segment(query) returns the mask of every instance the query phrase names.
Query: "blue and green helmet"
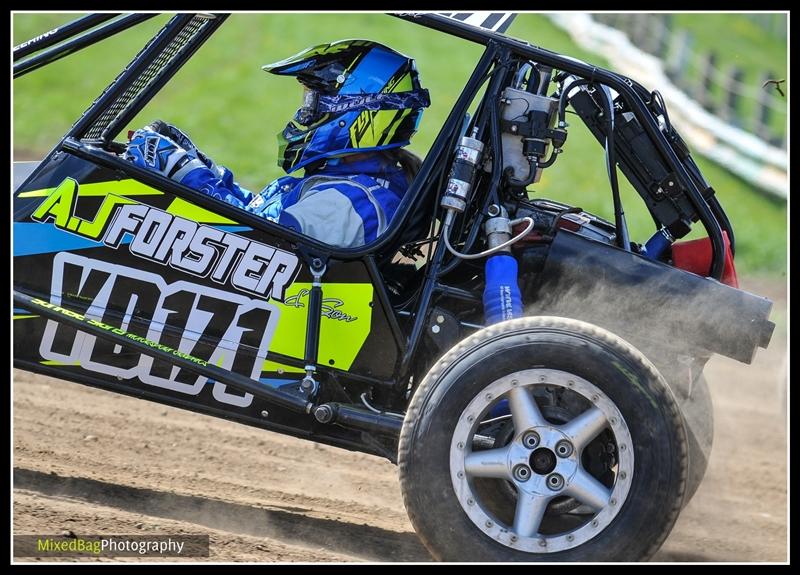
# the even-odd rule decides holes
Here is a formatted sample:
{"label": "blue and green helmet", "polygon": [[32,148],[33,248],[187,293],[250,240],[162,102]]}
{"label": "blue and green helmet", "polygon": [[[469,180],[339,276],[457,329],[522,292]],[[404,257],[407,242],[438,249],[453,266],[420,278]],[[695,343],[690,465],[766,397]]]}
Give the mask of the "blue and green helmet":
{"label": "blue and green helmet", "polygon": [[352,39],[310,47],[284,60],[264,66],[264,70],[274,74],[296,77],[305,89],[302,106],[279,136],[279,165],[288,173],[320,160],[361,152],[385,150],[408,145],[419,124],[424,108],[430,105],[428,90],[421,88],[414,60],[374,41]]}

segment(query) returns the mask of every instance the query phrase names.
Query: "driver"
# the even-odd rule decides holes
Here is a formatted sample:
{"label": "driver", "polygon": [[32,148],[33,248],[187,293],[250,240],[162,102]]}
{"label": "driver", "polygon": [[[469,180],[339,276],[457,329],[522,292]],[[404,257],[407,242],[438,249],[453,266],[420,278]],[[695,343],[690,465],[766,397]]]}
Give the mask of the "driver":
{"label": "driver", "polygon": [[304,88],[302,105],[279,136],[279,165],[290,175],[303,167],[304,177],[289,175],[276,179],[257,194],[240,187],[229,169],[217,165],[194,145],[187,135],[174,126],[158,120],[133,133],[123,157],[138,166],[154,170],[185,185],[328,244],[340,247],[357,247],[371,242],[385,231],[420,165],[419,158],[405,149],[416,130],[424,109],[430,105],[428,90],[421,88],[414,60],[378,43],[367,40],[345,40],[311,47],[285,60],[264,66],[264,70],[278,75],[295,76]]}

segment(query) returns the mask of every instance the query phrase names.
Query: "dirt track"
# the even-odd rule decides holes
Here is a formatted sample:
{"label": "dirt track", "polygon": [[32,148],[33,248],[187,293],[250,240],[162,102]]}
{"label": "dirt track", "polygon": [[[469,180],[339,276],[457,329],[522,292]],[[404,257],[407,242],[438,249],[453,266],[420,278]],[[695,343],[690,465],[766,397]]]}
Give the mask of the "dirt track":
{"label": "dirt track", "polygon": [[[14,473],[13,522],[15,534],[42,533],[210,534],[212,561],[311,562],[371,561],[426,561],[431,559],[416,538],[404,511],[395,467],[384,460],[258,430],[225,421],[15,370],[13,391]],[[761,350],[750,367],[718,356],[711,360],[706,372],[715,405],[715,443],[707,476],[654,561],[787,561],[787,511],[785,286],[757,283],[746,287],[775,300],[778,327],[769,350]]]}

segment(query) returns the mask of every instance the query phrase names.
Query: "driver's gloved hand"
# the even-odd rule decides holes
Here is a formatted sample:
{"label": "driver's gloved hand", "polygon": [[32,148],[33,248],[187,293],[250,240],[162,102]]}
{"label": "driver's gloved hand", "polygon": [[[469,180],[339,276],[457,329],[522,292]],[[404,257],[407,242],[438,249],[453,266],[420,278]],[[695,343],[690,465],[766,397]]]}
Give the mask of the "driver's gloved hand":
{"label": "driver's gloved hand", "polygon": [[223,172],[222,168],[218,167],[212,159],[198,149],[185,132],[173,125],[161,120],[155,120],[146,127],[169,138],[186,151],[189,155],[200,159],[208,168],[222,176]]}
{"label": "driver's gloved hand", "polygon": [[207,168],[205,164],[198,158],[190,154],[169,137],[152,130],[150,126],[135,131],[130,140],[122,157],[138,166],[154,171],[179,182],[191,171],[198,168]]}
{"label": "driver's gloved hand", "polygon": [[252,198],[252,192],[242,188],[233,180],[233,174],[226,168],[218,167],[211,162],[213,169],[200,159],[195,148],[193,153],[185,149],[169,137],[154,130],[152,124],[134,132],[122,157],[138,166],[157,172],[180,183],[240,208],[244,208]]}

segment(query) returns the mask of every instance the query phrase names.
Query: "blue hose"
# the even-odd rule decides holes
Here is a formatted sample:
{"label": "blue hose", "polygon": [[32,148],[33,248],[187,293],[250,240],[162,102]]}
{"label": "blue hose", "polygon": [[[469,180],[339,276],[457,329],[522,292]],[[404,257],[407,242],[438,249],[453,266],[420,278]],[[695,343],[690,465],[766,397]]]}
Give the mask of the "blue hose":
{"label": "blue hose", "polygon": [[644,255],[651,259],[658,259],[671,244],[672,243],[672,239],[668,231],[664,228],[662,228],[653,235],[646,243],[644,247]]}
{"label": "blue hose", "polygon": [[486,324],[488,325],[523,316],[522,296],[518,285],[518,267],[516,259],[512,255],[505,253],[499,253],[487,259],[485,267],[486,284],[483,296],[484,311]]}

